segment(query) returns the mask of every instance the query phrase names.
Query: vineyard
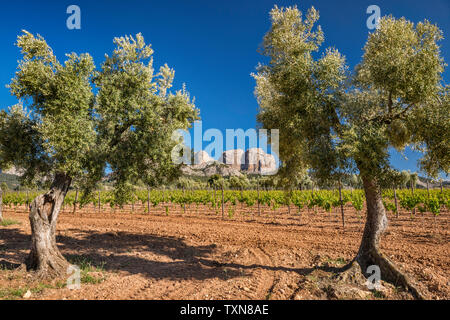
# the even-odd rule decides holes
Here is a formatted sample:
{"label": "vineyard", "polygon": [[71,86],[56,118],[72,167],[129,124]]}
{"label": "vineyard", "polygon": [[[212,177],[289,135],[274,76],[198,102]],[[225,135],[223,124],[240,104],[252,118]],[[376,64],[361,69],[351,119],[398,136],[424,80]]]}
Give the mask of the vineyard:
{"label": "vineyard", "polygon": [[[94,192],[89,202],[75,205],[76,191],[69,192],[61,214],[57,240],[63,254],[92,267],[80,290],[57,289],[33,290],[35,299],[187,299],[336,299],[329,289],[329,279],[318,269],[309,274],[304,271],[324,266],[340,266],[350,261],[357,250],[366,217],[365,199],[362,190],[344,190],[342,193],[346,232],[342,232],[342,219],[338,190],[306,191],[259,191],[260,203],[258,207],[258,191],[224,190],[224,211],[222,212],[222,190],[143,190],[135,191],[135,198],[122,206],[115,204],[113,192]],[[395,200],[393,191],[384,190],[384,202],[389,211],[390,228],[381,248],[408,272],[420,278],[433,299],[447,299],[450,295],[450,289],[446,275],[448,271],[448,233],[449,213],[448,206],[449,190],[430,190],[430,198],[425,190],[405,190],[396,190],[399,213],[394,212]],[[29,231],[27,199],[33,199],[38,191],[20,192],[4,192],[3,216],[21,223],[3,229],[1,258],[19,264],[27,255]],[[24,288],[26,275],[15,270],[13,283],[10,272],[0,273],[0,287]],[[384,293],[373,293],[389,299],[410,299],[387,286]],[[349,291],[335,294],[342,298],[362,299]],[[370,293],[365,292],[365,299],[377,299]]]}
{"label": "vineyard", "polygon": [[[98,191],[93,193],[87,198],[80,197],[77,191],[70,191],[65,198],[63,211],[74,213],[78,210],[115,211],[119,209],[123,212],[150,213],[154,210],[162,210],[169,216],[171,208],[177,207],[185,211],[198,212],[199,206],[205,207],[214,212],[230,218],[238,211],[244,211],[259,215],[263,209],[267,213],[280,213],[284,212],[300,214],[304,209],[312,212],[341,213],[341,198],[343,207],[352,207],[359,216],[364,210],[365,197],[363,190],[343,190],[340,198],[338,190],[300,191],[293,191],[289,192],[274,190],[266,191],[240,190],[207,190],[138,190],[131,195],[127,204],[116,203],[113,191]],[[443,210],[449,210],[450,204],[450,190],[416,190],[412,191],[405,189],[401,190],[383,190],[383,203],[387,212],[393,215],[397,215],[402,211],[411,215],[429,213],[436,216]],[[40,191],[22,191],[20,192],[4,192],[3,197],[3,205],[11,209],[18,209],[28,205],[38,195]]]}

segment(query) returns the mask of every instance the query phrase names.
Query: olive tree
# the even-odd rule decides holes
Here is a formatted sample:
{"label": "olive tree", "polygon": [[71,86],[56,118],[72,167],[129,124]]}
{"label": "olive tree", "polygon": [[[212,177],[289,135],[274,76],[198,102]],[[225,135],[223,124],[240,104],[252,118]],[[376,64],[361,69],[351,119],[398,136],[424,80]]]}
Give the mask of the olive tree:
{"label": "olive tree", "polygon": [[410,182],[410,173],[408,171],[404,170],[403,169],[400,173],[400,175],[401,179],[400,184],[402,187],[402,188],[406,188],[408,185],[409,180]]}
{"label": "olive tree", "polygon": [[231,176],[229,179],[229,184],[231,188],[236,190],[240,190],[241,196],[242,198],[243,194],[243,190],[247,188],[248,188],[250,183],[248,179],[245,175],[240,175],[242,176]]}
{"label": "olive tree", "polygon": [[344,56],[335,49],[325,49],[319,57],[324,36],[320,26],[316,26],[320,14],[312,7],[305,17],[296,7],[282,8],[275,7],[270,13],[272,25],[263,42],[263,53],[269,57],[268,64],[259,66],[257,73],[253,75],[256,80],[256,94],[260,107],[258,119],[265,128],[276,128],[280,130],[280,157],[284,166],[308,167],[317,179],[324,181],[342,172],[354,172],[360,175],[366,196],[367,218],[360,248],[350,267],[360,266],[364,273],[369,265],[379,265],[383,279],[404,286],[416,296],[421,296],[408,279],[379,249],[380,239],[387,227],[387,219],[382,200],[380,183],[386,173],[390,171],[389,152],[391,147],[401,150],[408,145],[425,153],[419,165],[434,177],[441,171],[448,172],[450,164],[449,111],[448,88],[442,84],[441,75],[445,65],[440,53],[438,42],[443,38],[439,28],[427,21],[415,25],[403,18],[383,17],[378,29],[369,35],[362,60],[353,74],[349,74]]}
{"label": "olive tree", "polygon": [[415,188],[416,190],[417,182],[419,181],[418,174],[415,172],[410,174],[410,183],[412,191],[413,194],[414,192]]}
{"label": "olive tree", "polygon": [[57,248],[55,234],[58,216],[66,194],[75,180],[84,191],[83,197],[87,197],[108,169],[114,177],[117,202],[123,199],[129,189],[130,182],[136,181],[141,173],[151,172],[160,167],[166,170],[169,166],[170,149],[176,144],[170,139],[173,129],[186,129],[197,116],[198,112],[185,89],[173,93],[169,92],[175,72],[165,65],[158,74],[154,74],[151,46],[145,44],[141,33],[134,37],[124,37],[113,39],[116,47],[112,55],[105,58],[100,70],[96,70],[90,54],[68,54],[65,62],[61,63],[43,38],[25,31],[18,37],[17,45],[21,50],[23,57],[9,86],[12,94],[20,100],[19,104],[0,114],[0,167],[14,166],[25,169],[21,179],[26,181],[41,180],[51,181],[50,190],[34,199],[30,207],[30,220],[32,236],[31,250],[26,261],[27,270],[36,270],[38,276],[46,277],[64,275],[69,264]]}

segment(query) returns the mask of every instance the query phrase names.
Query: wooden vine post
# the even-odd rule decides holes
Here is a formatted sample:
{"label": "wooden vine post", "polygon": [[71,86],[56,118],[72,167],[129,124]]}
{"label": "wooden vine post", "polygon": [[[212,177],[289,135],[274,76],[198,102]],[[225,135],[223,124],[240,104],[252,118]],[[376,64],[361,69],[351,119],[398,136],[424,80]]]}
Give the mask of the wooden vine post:
{"label": "wooden vine post", "polygon": [[261,214],[260,203],[260,182],[259,178],[260,178],[258,174],[257,183],[257,196],[258,200],[257,198],[258,210],[258,216],[262,215]]}
{"label": "wooden vine post", "polygon": [[343,227],[343,231],[345,231],[345,223],[344,210],[344,206],[342,196],[342,189],[341,178],[339,178],[339,196],[341,211],[342,221]]}
{"label": "wooden vine post", "polygon": [[398,218],[399,214],[398,203],[396,190],[396,186],[393,187],[394,195],[394,200],[396,212],[396,218]]}
{"label": "wooden vine post", "polygon": [[150,214],[150,187],[147,187],[147,213]]}
{"label": "wooden vine post", "polygon": [[184,199],[183,204],[183,213],[186,214],[186,210],[185,195],[185,189],[183,186],[183,201]]}
{"label": "wooden vine post", "polygon": [[213,189],[214,187],[214,210],[217,211],[217,201],[216,190],[216,186],[214,185]]}
{"label": "wooden vine post", "polygon": [[224,182],[222,181],[221,189],[222,195],[222,219],[224,219]]}
{"label": "wooden vine post", "polygon": [[0,186],[0,222],[4,221],[3,220],[2,210],[3,206],[3,191]]}
{"label": "wooden vine post", "polygon": [[76,189],[76,193],[74,203],[73,210],[73,214],[77,213],[76,212],[76,208],[78,200],[79,191],[77,187]]}
{"label": "wooden vine post", "polygon": [[98,191],[98,212],[100,215],[101,211],[101,204],[100,191]]}

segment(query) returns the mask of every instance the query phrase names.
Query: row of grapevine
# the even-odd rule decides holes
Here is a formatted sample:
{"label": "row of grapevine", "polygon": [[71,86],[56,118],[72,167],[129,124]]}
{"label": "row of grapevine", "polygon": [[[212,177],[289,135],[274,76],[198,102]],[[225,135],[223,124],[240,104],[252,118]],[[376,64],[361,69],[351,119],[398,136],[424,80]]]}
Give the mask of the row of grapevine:
{"label": "row of grapevine", "polygon": [[[235,206],[239,205],[251,207],[258,203],[272,208],[275,213],[281,206],[294,207],[300,212],[304,209],[312,210],[321,209],[330,213],[341,205],[338,190],[298,191],[287,192],[281,191],[262,191],[248,190],[242,191],[224,190],[223,203]],[[410,213],[421,212],[429,212],[437,215],[443,207],[450,208],[450,190],[446,189],[442,192],[438,190],[417,190],[413,193],[407,190],[397,191],[395,195],[392,190],[383,190],[383,202],[387,211],[396,214],[398,209],[402,208]],[[155,207],[162,203],[170,203],[179,205],[184,208],[192,204],[209,206],[214,209],[220,208],[222,204],[221,191],[207,190],[150,190],[136,190],[127,203],[133,205],[138,203]],[[98,191],[83,199],[74,191],[70,191],[67,195],[64,202],[64,206],[72,206],[76,203],[80,207],[90,204],[100,208],[106,206],[115,207],[120,205],[115,202],[114,193],[110,191]],[[38,191],[24,191],[20,192],[3,192],[3,205],[10,207],[29,204],[39,193]],[[343,204],[352,206],[359,215],[364,208],[364,194],[362,190],[342,190],[342,197]],[[397,201],[397,207],[395,203],[395,197]]]}

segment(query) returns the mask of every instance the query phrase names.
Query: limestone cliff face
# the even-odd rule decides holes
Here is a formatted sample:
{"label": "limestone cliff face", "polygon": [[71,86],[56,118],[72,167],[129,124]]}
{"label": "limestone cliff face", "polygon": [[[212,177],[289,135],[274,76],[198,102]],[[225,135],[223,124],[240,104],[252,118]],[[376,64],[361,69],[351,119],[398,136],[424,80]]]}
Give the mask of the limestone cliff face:
{"label": "limestone cliff face", "polygon": [[11,167],[11,168],[4,170],[0,169],[1,174],[2,173],[14,175],[18,176],[22,176],[24,174],[25,170],[20,168],[15,167]]}
{"label": "limestone cliff face", "polygon": [[201,165],[205,163],[213,162],[214,160],[214,159],[210,157],[208,153],[204,151],[200,151],[200,152],[195,153],[194,158],[194,166],[199,165]]}
{"label": "limestone cliff face", "polygon": [[227,177],[230,176],[240,176],[242,175],[240,171],[230,166],[217,161],[211,160],[213,161],[205,162],[195,165],[186,165],[181,168],[183,174],[190,176],[207,177],[217,174]]}
{"label": "limestone cliff face", "polygon": [[277,170],[276,162],[274,156],[267,154],[260,148],[253,148],[246,151],[239,149],[225,151],[217,161],[213,159],[204,151],[197,152],[194,156],[194,164],[192,165],[183,167],[183,173],[187,175],[196,176],[210,176],[217,174],[224,176],[238,176],[243,173],[268,175],[275,174]]}
{"label": "limestone cliff face", "polygon": [[245,163],[245,155],[244,151],[240,149],[235,149],[237,150],[229,150],[224,152],[221,157],[220,156],[219,162],[226,164],[237,170],[242,170],[242,167]]}
{"label": "limestone cliff face", "polygon": [[276,161],[273,155],[265,153],[261,148],[254,148],[248,149],[245,153],[245,160],[241,170],[247,173],[252,174],[257,174],[259,173],[263,175],[268,175],[275,174],[277,170]]}

